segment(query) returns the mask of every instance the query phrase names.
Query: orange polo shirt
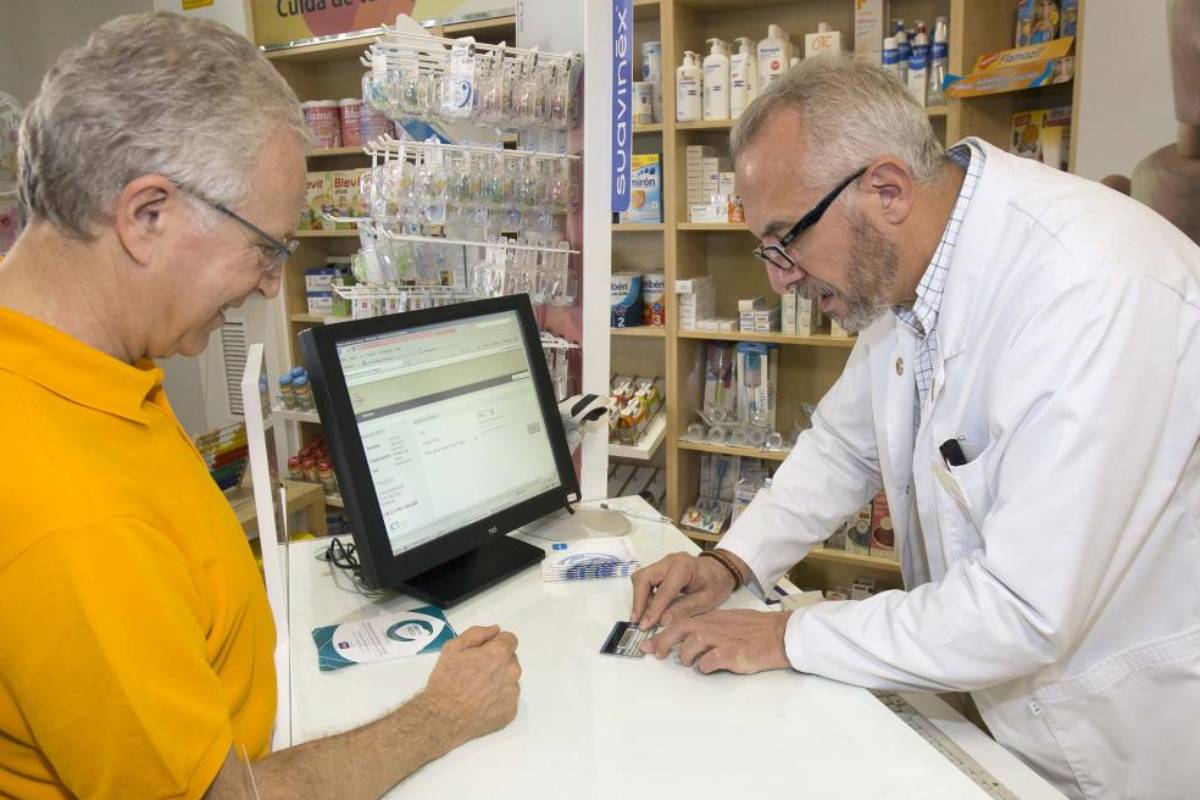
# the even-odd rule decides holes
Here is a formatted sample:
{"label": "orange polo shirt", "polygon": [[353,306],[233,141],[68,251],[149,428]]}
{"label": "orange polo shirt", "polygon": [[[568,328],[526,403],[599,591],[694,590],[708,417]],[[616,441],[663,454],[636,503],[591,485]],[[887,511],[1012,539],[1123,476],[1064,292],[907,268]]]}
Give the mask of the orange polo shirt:
{"label": "orange polo shirt", "polygon": [[232,745],[256,758],[268,753],[275,709],[274,628],[264,587],[243,531],[170,408],[162,386],[162,372],[150,362],[129,366],[33,319],[0,308],[0,433],[5,471],[0,492],[0,795],[22,798],[199,798],[206,792]]}

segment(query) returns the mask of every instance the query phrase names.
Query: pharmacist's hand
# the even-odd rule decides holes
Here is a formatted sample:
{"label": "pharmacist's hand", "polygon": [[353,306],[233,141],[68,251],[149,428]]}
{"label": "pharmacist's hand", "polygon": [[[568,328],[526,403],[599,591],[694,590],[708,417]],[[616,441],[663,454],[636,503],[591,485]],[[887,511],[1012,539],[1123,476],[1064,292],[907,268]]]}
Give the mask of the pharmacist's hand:
{"label": "pharmacist's hand", "polygon": [[735,582],[728,570],[716,558],[704,558],[676,553],[633,573],[633,606],[631,618],[643,630],[710,611],[718,607],[734,590]]}
{"label": "pharmacist's hand", "polygon": [[471,628],[445,645],[429,678],[426,689],[416,700],[427,705],[443,727],[450,748],[503,728],[516,717],[522,670],[516,657],[517,639],[513,634],[493,626]]}
{"label": "pharmacist's hand", "polygon": [[642,643],[641,649],[663,660],[677,647],[680,661],[687,666],[694,666],[703,674],[722,670],[743,674],[750,674],[766,670],[790,668],[784,645],[784,637],[791,612],[767,612],[744,610],[717,610],[668,625],[661,632]]}

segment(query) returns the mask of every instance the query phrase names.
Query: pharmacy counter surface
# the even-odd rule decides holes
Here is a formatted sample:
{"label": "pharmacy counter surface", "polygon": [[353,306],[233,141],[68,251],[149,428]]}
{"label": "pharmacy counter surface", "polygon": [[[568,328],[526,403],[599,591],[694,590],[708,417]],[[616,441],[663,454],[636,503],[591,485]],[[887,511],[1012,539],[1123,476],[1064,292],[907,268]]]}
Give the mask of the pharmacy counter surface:
{"label": "pharmacy counter surface", "polygon": [[[518,718],[504,730],[471,742],[418,771],[390,795],[399,798],[573,798],[713,798],[783,796],[811,798],[886,797],[890,800],[982,800],[989,796],[865,690],[789,671],[743,676],[724,674],[705,676],[672,659],[632,659],[598,654],[615,620],[628,618],[632,584],[624,578],[546,584],[534,567],[446,612],[455,630],[496,623],[518,635],[523,677]],[[369,599],[355,592],[346,577],[315,557],[325,543],[312,540],[289,547],[292,739],[296,744],[374,720],[422,688],[437,656],[429,655],[320,673],[311,628],[415,608],[423,603],[401,595]],[[1062,798],[1061,794],[934,697],[908,698],[1019,798]],[[630,543],[644,565],[674,551],[696,552],[696,546],[670,525],[634,519]],[[765,608],[743,589],[725,607]],[[647,513],[653,510],[638,498],[623,498],[615,503]],[[536,544],[547,542],[517,534]]]}

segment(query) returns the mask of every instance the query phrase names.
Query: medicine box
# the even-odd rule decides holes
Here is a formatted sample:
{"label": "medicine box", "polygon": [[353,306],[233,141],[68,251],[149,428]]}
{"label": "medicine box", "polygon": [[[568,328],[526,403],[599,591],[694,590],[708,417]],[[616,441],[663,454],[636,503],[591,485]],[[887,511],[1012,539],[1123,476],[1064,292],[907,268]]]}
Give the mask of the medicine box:
{"label": "medicine box", "polygon": [[308,172],[306,183],[306,205],[302,212],[299,230],[312,230],[352,229],[356,226],[352,223],[336,223],[325,216],[354,217],[364,216],[365,212],[359,187],[359,179],[364,170]]}
{"label": "medicine box", "polygon": [[854,4],[855,8],[854,51],[859,58],[871,64],[880,64],[882,59],[882,48],[886,25],[889,18],[888,0],[855,0]]}
{"label": "medicine box", "polygon": [[1022,112],[1013,115],[1009,152],[1064,170],[1068,168],[1071,115],[1071,106]]}
{"label": "medicine box", "polygon": [[804,298],[792,292],[782,296],[781,328],[783,333],[799,335],[811,335],[820,329],[823,324],[823,318],[816,300]]}
{"label": "medicine box", "polygon": [[828,53],[836,54],[842,52],[842,39],[840,31],[826,31],[828,32],[806,33],[805,38],[805,58],[811,58],[817,55]]}
{"label": "medicine box", "polygon": [[631,188],[629,206],[621,215],[622,222],[637,223],[661,223],[663,219],[662,212],[662,179],[660,154],[634,154],[631,163]]}

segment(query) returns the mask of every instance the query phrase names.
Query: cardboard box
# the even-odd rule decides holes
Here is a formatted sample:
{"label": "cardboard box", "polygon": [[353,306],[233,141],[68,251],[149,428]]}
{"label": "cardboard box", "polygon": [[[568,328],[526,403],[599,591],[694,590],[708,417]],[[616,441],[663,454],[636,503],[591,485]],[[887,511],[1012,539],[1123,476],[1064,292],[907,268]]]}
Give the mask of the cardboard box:
{"label": "cardboard box", "polygon": [[629,209],[621,213],[621,222],[640,223],[659,223],[663,222],[661,158],[661,154],[634,154],[631,160],[631,188]]}
{"label": "cardboard box", "polygon": [[872,64],[880,64],[882,60],[883,39],[887,34],[886,30],[889,17],[889,10],[887,0],[854,0],[855,11],[854,22],[854,51],[856,56]]}
{"label": "cardboard box", "polygon": [[1074,60],[1070,53],[1074,43],[1073,36],[1025,47],[981,55],[971,73],[946,87],[947,96],[961,98],[1009,92],[1047,85],[1065,83],[1073,78]]}
{"label": "cardboard box", "polygon": [[735,186],[735,173],[731,172],[721,172],[719,175],[719,183],[718,192],[721,197],[729,197],[735,195],[736,191]]}
{"label": "cardboard box", "polygon": [[805,34],[804,58],[808,58],[827,53],[839,54],[843,49],[841,31],[830,31]]}
{"label": "cardboard box", "polygon": [[1012,116],[1012,125],[1009,152],[1029,158],[1065,171],[1068,167],[1071,115],[1072,107],[1067,106],[1051,109],[1043,109],[1019,113]]}

